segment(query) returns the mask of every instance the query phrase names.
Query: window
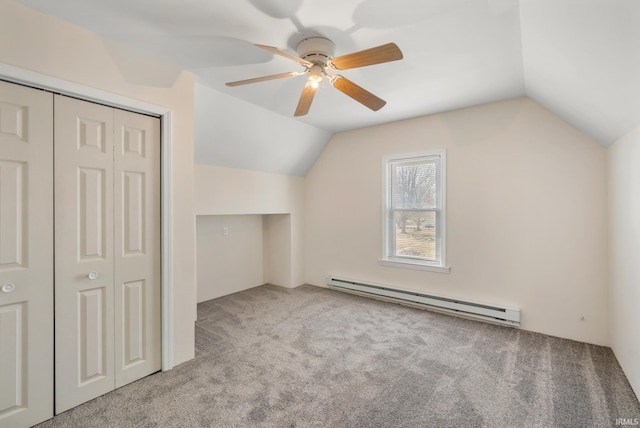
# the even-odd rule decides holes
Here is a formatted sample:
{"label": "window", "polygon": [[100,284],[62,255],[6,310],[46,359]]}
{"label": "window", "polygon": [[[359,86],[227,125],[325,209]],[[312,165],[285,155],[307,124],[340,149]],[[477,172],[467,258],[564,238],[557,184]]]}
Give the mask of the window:
{"label": "window", "polygon": [[387,158],[384,163],[385,173],[385,189],[384,240],[383,247],[385,251],[381,264],[446,272],[450,271],[445,262],[445,151],[439,151],[414,155],[409,155]]}

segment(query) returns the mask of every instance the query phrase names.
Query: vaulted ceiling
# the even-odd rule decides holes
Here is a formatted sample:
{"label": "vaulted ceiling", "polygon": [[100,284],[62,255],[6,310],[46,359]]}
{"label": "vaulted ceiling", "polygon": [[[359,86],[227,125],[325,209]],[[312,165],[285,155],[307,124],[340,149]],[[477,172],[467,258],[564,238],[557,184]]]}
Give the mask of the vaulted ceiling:
{"label": "vaulted ceiling", "polygon": [[[19,0],[21,2],[152,56],[192,71],[198,78],[196,133],[196,149],[207,163],[304,175],[332,133],[525,95],[527,95],[606,146],[640,124],[640,1],[634,0],[183,0]],[[340,73],[388,102],[379,112],[373,112],[325,83],[320,89],[307,116],[292,118],[305,78],[283,79],[230,88],[224,82],[303,69],[298,64],[255,47],[254,42],[279,47],[293,53],[300,39],[317,34],[330,38],[336,45],[337,56],[395,41],[404,53],[404,60],[344,71]],[[278,136],[277,153],[265,153],[261,158],[272,166],[250,165],[240,158],[263,144],[259,136]],[[171,75],[154,82],[159,86],[171,84]],[[133,74],[123,59],[121,72]],[[289,165],[277,165],[288,152]]]}

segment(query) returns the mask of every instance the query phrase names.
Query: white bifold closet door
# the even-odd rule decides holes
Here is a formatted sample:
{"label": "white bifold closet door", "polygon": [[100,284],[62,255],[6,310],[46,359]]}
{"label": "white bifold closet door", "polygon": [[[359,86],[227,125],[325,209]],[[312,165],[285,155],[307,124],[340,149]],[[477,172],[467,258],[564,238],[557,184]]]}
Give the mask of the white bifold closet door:
{"label": "white bifold closet door", "polygon": [[56,414],[61,412],[161,369],[160,290],[160,154],[159,119],[55,95],[55,296]]}
{"label": "white bifold closet door", "polygon": [[53,96],[49,93],[0,81],[0,427],[28,427],[53,416],[53,185]]}

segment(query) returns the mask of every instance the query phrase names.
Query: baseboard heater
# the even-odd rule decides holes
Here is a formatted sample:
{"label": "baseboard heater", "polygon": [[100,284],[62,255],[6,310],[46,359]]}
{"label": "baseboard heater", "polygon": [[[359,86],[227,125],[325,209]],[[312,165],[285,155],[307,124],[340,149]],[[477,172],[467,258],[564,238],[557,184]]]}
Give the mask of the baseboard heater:
{"label": "baseboard heater", "polygon": [[335,289],[361,295],[389,300],[397,302],[458,315],[516,327],[520,326],[520,309],[506,308],[432,295],[396,289],[381,285],[361,282],[349,279],[327,276],[327,285]]}

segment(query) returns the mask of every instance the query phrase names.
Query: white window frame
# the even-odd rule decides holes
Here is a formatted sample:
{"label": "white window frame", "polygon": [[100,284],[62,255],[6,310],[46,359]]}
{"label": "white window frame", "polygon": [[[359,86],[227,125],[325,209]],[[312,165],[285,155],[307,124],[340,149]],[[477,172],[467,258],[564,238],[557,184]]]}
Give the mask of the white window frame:
{"label": "white window frame", "polygon": [[[389,156],[383,159],[383,229],[382,256],[379,264],[386,266],[424,270],[449,274],[450,270],[446,263],[446,150],[434,150],[424,152],[412,153]],[[413,161],[436,156],[440,158],[439,176],[437,178],[437,182],[440,192],[440,206],[438,227],[436,231],[438,251],[441,260],[431,261],[403,256],[396,256],[393,249],[395,232],[392,207],[391,171],[393,163],[405,161]]]}

